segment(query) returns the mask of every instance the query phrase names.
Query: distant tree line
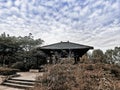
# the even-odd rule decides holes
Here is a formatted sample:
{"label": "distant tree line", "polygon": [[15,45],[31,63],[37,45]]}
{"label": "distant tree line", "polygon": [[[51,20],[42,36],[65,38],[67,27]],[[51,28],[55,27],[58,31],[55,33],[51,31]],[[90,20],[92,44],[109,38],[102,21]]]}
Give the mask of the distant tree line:
{"label": "distant tree line", "polygon": [[38,51],[35,49],[33,48],[37,45],[41,45],[44,41],[43,40],[39,38],[40,39],[34,39],[33,35],[30,32],[28,36],[23,36],[25,37],[20,36],[18,37],[14,36],[10,36],[9,34],[4,33],[0,35],[0,66],[16,67],[17,69],[17,67],[24,70],[30,68],[36,68],[37,65],[36,64],[40,63],[41,64],[44,62],[41,60],[40,59],[38,63],[38,60],[36,59],[40,58],[44,59],[45,57],[43,52]]}
{"label": "distant tree line", "polygon": [[[14,36],[10,36],[9,34],[4,33],[0,35],[0,66],[4,66],[11,67],[23,70],[28,70],[30,68],[39,68],[39,66],[45,64],[46,62],[46,57],[45,53],[41,51],[36,49],[35,47],[38,45],[41,45],[44,41],[42,39],[38,38],[39,39],[34,39],[33,35],[30,33],[26,36],[17,36],[19,37]],[[120,64],[120,47],[116,47],[113,49],[109,49],[104,52],[102,50],[98,49],[93,50],[93,52],[91,53],[84,54],[88,57],[86,59],[88,59],[88,58],[92,61],[94,62],[98,62],[98,61],[100,62],[112,64],[116,64],[116,63]]]}
{"label": "distant tree line", "polygon": [[120,47],[116,47],[113,49],[109,49],[104,52],[102,50],[98,49],[93,50],[93,52],[92,53],[88,53],[88,57],[89,56],[91,60],[94,60],[94,62],[100,61],[100,62],[112,64],[119,64],[120,66]]}

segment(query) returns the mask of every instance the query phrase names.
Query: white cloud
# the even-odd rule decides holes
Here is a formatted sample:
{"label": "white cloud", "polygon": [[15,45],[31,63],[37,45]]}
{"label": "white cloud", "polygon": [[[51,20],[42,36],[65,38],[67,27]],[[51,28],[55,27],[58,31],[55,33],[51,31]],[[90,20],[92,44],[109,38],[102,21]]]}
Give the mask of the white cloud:
{"label": "white cloud", "polygon": [[12,5],[13,4],[11,0],[8,0],[6,4],[5,4],[7,8],[10,8]]}
{"label": "white cloud", "polygon": [[77,42],[83,44],[92,45],[96,48],[104,48],[102,49],[112,48],[115,46],[119,45],[120,41],[119,42],[120,34],[120,5],[120,1],[118,0],[67,0],[53,0],[55,1],[49,0],[19,0],[11,1],[13,0],[9,0],[6,2],[0,2],[0,33],[4,32],[9,33],[12,35],[23,35],[21,36],[28,35],[29,31],[30,32],[36,37],[34,38],[41,38],[45,40],[45,44],[48,44],[61,41],[70,41]]}
{"label": "white cloud", "polygon": [[15,3],[15,6],[19,7],[21,3],[20,0],[15,0],[14,5]]}

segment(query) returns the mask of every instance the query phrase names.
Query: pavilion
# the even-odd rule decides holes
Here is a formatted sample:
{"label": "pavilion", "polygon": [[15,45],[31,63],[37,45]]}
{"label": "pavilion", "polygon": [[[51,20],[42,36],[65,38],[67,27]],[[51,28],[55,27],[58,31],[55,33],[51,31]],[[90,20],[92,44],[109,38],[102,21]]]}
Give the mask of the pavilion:
{"label": "pavilion", "polygon": [[80,57],[81,57],[90,49],[94,49],[92,48],[94,47],[85,45],[69,42],[70,41],[64,42],[61,41],[61,42],[48,45],[40,47],[38,47],[38,49],[43,51],[47,56],[48,57],[50,57],[50,63],[54,63],[53,62],[52,58],[55,56],[55,60],[57,61],[57,59],[64,57],[74,57],[75,62],[76,64]]}

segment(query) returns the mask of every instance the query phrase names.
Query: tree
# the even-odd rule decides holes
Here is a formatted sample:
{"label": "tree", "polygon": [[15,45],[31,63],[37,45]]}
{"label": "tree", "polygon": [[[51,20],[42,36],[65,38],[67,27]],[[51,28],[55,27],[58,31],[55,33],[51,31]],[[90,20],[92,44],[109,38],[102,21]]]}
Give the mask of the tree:
{"label": "tree", "polygon": [[106,50],[105,54],[105,58],[107,63],[114,63],[112,56],[113,56],[113,50],[111,49],[107,49],[109,50]]}
{"label": "tree", "polygon": [[106,60],[108,63],[112,63],[112,64],[116,63],[120,63],[120,47],[115,47],[114,49],[110,49],[106,50],[105,55]]}
{"label": "tree", "polygon": [[17,40],[17,38],[12,36],[13,37],[9,37],[9,35],[7,35],[4,33],[0,35],[0,54],[1,60],[0,60],[3,65],[7,62],[4,60],[9,59],[7,58],[16,52],[21,49],[19,46],[19,44]]}
{"label": "tree", "polygon": [[37,45],[41,45],[44,41],[43,40],[39,38],[40,39],[34,39],[31,33],[30,32],[28,36],[21,37],[21,36],[18,37],[20,44],[20,45],[25,51],[29,51],[34,47]]}
{"label": "tree", "polygon": [[104,62],[104,54],[102,50],[98,49],[97,49],[93,51],[92,54],[92,58],[95,60],[102,62]]}
{"label": "tree", "polygon": [[24,61],[25,58],[29,56],[29,58],[31,58],[28,53],[37,45],[41,45],[44,41],[43,40],[39,38],[40,39],[34,39],[31,33],[30,32],[28,36],[21,37],[20,35],[19,37],[11,36],[8,34],[6,36],[6,33],[4,33],[0,35],[0,63],[3,64],[15,63],[17,61]]}

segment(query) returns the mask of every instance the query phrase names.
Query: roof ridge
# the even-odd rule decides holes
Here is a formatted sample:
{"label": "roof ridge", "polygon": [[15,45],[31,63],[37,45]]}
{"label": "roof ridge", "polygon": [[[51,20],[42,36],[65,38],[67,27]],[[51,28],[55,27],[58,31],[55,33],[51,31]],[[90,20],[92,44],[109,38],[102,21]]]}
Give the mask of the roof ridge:
{"label": "roof ridge", "polygon": [[43,46],[40,48],[51,49],[69,49],[67,48],[74,49],[79,49],[86,48],[93,49],[93,47],[91,46],[84,45],[80,44],[67,41],[68,42],[61,42],[63,41],[56,43],[48,45]]}

